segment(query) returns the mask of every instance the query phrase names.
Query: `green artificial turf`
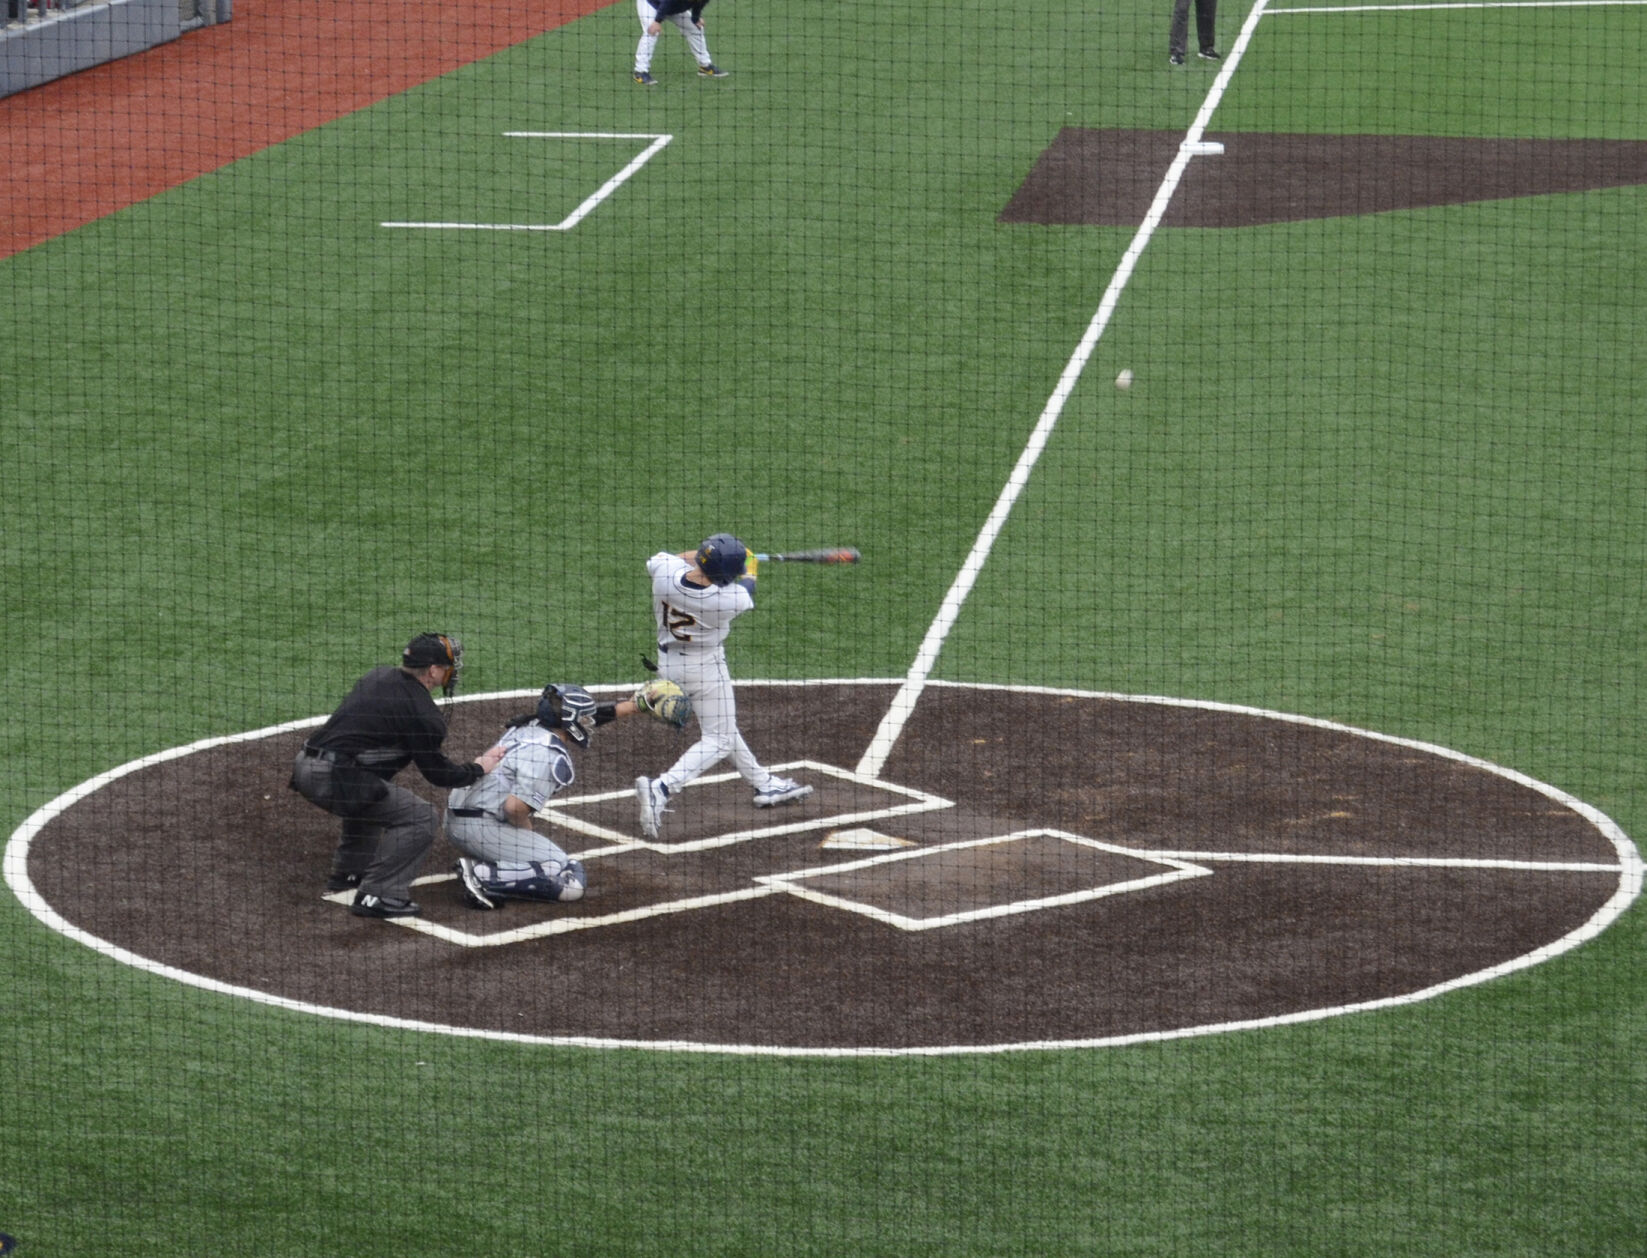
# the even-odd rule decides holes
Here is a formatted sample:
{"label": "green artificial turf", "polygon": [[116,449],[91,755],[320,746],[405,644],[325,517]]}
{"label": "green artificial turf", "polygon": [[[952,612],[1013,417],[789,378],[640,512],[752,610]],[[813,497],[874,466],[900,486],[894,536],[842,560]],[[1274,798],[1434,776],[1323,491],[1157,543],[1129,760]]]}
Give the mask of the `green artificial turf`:
{"label": "green artificial turf", "polygon": [[[738,677],[902,677],[1133,237],[1128,229],[999,225],[995,216],[1061,126],[1187,128],[1217,71],[1165,66],[1165,9],[1133,3],[1092,15],[1031,3],[710,9],[712,48],[733,77],[704,83],[666,31],[648,93],[627,81],[635,16],[621,4],[0,263],[11,329],[0,357],[0,563],[6,593],[4,829],[93,774],[185,742],[327,712],[350,680],[427,627],[464,636],[471,692],[631,679],[650,634],[642,562],[724,527],[771,548],[842,542],[865,550],[857,571],[769,573],[733,653]],[[0,1225],[30,1254],[1467,1254],[1630,1253],[1643,1232],[1643,930],[1640,910],[1551,963],[1416,1007],[1285,1028],[1103,1050],[841,1062],[532,1047],[381,1030],[266,1009],[132,970],[50,932],[9,897],[0,900],[6,1042],[0,1110]],[[1299,712],[1447,745],[1548,781],[1641,829],[1645,445],[1639,435],[1640,188],[1243,229],[1161,231],[1151,242],[935,666],[939,678],[1179,695]],[[1613,8],[1266,17],[1210,124],[1211,130],[1637,139],[1645,16]],[[573,232],[467,233],[386,230],[384,219],[557,221],[647,141],[506,139],[514,129],[671,134],[675,139]]]}

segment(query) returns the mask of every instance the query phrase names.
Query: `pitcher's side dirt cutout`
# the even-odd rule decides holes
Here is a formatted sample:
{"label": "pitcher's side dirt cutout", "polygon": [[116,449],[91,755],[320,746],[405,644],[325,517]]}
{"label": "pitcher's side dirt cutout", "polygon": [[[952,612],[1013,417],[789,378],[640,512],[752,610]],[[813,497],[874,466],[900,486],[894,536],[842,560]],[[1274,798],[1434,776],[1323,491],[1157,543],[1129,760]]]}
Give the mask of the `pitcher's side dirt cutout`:
{"label": "pitcher's side dirt cutout", "polygon": [[[931,683],[878,780],[853,773],[897,683],[740,684],[740,717],[771,763],[814,783],[817,794],[797,806],[756,811],[742,782],[723,775],[685,790],[658,843],[642,841],[629,787],[637,766],[657,762],[682,734],[642,721],[603,728],[579,761],[579,781],[551,818],[590,871],[588,897],[570,906],[519,904],[484,914],[462,904],[444,840],[432,851],[417,893],[426,916],[407,925],[357,919],[321,895],[336,824],[285,788],[292,756],[311,722],[180,749],[114,771],[40,810],[7,847],[6,879],[36,914],[72,936],[178,978],[338,1016],[540,1041],[774,1052],[936,1052],[1104,1044],[1298,1020],[1418,999],[1545,960],[1597,934],[1640,893],[1643,865],[1631,841],[1607,817],[1551,787],[1443,749],[1280,714],[1159,699]],[[523,699],[492,696],[456,704],[449,746],[456,756],[481,751]]]}
{"label": "pitcher's side dirt cutout", "polygon": [[[1222,147],[1220,155],[1191,162],[1163,219],[1163,226],[1182,228],[1244,227],[1647,184],[1647,143],[1638,141],[1208,132],[1205,139]],[[1000,222],[1136,227],[1143,219],[1184,137],[1178,132],[1063,127],[998,216]]]}

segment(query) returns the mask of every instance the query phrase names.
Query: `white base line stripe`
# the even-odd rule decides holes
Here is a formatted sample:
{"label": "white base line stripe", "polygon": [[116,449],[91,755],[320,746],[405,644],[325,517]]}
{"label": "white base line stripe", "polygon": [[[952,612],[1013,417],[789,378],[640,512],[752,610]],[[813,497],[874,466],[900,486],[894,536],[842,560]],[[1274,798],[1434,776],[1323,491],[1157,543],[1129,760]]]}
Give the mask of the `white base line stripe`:
{"label": "white base line stripe", "polygon": [[384,222],[379,225],[385,228],[539,232],[570,230],[597,207],[653,156],[674,138],[669,134],[615,133],[528,132],[503,132],[506,137],[518,138],[599,139],[647,139],[652,141],[639,155],[580,204],[568,217],[554,225],[489,224],[450,222]]}
{"label": "white base line stripe", "polygon": [[1428,857],[1377,857],[1323,854],[1257,853],[1128,849],[1128,854],[1147,859],[1220,863],[1300,864],[1365,867],[1474,869],[1531,872],[1568,872],[1620,874],[1626,870],[1621,863],[1521,861],[1504,859]]}
{"label": "white base line stripe", "polygon": [[877,777],[915,707],[946,640],[1053,431],[1088,362],[1104,332],[1137,265],[1165,215],[1184,172],[1262,17],[1268,0],[1257,0],[1178,150],[1149,209],[1122,258],[1084,335],[1074,350],[1025,447],[933,621],[897,695],[857,767],[858,774]]}
{"label": "white base line stripe", "polygon": [[1375,12],[1533,8],[1628,7],[1637,7],[1647,4],[1647,0],[1460,0],[1456,2],[1328,6],[1271,8],[1268,15],[1297,14],[1329,14]]}

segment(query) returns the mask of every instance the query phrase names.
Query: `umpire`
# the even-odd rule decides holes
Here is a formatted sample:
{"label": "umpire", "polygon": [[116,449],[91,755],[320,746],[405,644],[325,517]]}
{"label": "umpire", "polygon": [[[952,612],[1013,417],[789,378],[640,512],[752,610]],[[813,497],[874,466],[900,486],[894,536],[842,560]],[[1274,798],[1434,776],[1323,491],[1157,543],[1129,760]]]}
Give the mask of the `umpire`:
{"label": "umpire", "polygon": [[462,644],[448,635],[427,633],[415,637],[405,648],[400,666],[377,667],[361,678],[319,732],[305,742],[295,761],[290,786],[312,803],[342,819],[341,838],[326,887],[329,893],[358,887],[350,912],[368,918],[414,917],[422,911],[410,897],[411,878],[438,834],[438,814],[432,805],[390,780],[410,762],[437,788],[468,787],[497,766],[505,749],[494,745],[474,763],[456,764],[440,750],[448,732],[447,721],[430,694],[438,686],[450,697],[462,664]]}

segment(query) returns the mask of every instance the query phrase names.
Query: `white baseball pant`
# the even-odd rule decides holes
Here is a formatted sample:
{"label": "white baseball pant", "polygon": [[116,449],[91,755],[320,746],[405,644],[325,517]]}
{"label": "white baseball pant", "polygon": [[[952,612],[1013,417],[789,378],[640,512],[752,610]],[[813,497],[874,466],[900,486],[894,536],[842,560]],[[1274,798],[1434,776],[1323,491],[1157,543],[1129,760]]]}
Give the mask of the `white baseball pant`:
{"label": "white baseball pant", "polygon": [[648,33],[649,26],[655,21],[673,22],[680,31],[699,66],[711,64],[705,33],[694,22],[689,11],[658,19],[654,5],[645,0],[637,0],[637,11],[643,31],[636,50],[635,69],[637,73],[648,72],[660,36]]}
{"label": "white baseball pant", "polygon": [[672,794],[729,756],[739,774],[757,790],[769,789],[776,777],[760,764],[737,728],[735,696],[723,649],[685,650],[673,647],[659,655],[659,675],[678,683],[690,698],[700,725],[701,737],[659,779]]}

